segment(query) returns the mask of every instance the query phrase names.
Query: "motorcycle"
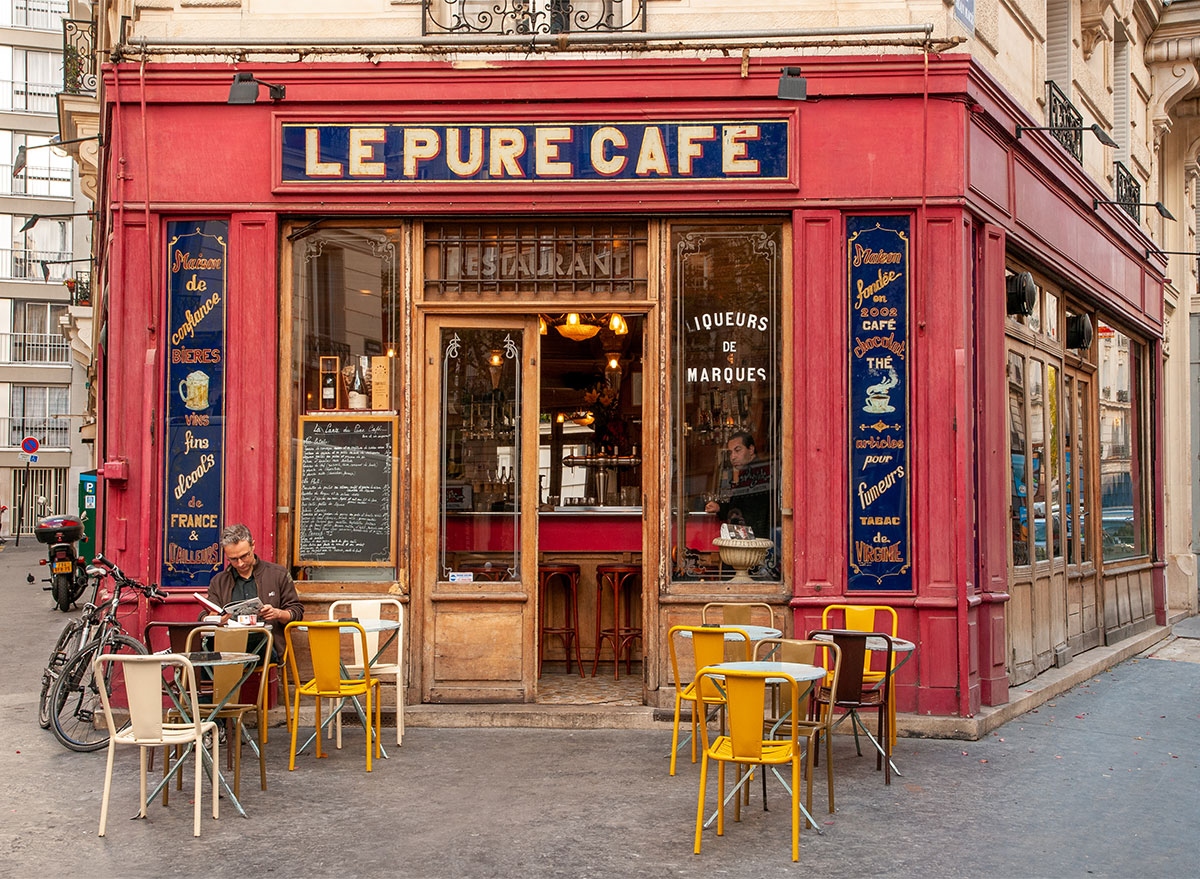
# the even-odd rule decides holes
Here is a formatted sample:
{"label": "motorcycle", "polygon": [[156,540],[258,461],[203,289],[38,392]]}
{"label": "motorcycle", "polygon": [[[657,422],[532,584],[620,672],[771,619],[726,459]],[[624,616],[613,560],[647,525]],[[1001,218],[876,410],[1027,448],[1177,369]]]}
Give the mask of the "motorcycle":
{"label": "motorcycle", "polygon": [[[35,536],[38,542],[47,545],[47,558],[39,563],[50,566],[50,586],[42,587],[46,591],[50,591],[58,609],[66,613],[89,585],[85,562],[76,551],[76,543],[84,537],[84,525],[79,517],[68,515],[52,515],[41,519],[35,527]],[[29,582],[35,581],[31,573],[28,577]]]}

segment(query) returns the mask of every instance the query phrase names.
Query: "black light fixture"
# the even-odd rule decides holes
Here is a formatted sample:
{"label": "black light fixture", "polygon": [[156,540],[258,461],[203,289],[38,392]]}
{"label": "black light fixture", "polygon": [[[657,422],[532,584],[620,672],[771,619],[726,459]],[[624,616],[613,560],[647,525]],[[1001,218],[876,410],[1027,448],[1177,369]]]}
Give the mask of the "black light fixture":
{"label": "black light fixture", "polygon": [[807,84],[800,67],[782,67],[778,86],[777,97],[786,100],[805,101],[807,97]]}
{"label": "black light fixture", "polygon": [[1147,206],[1154,207],[1159,214],[1165,219],[1175,221],[1175,219],[1161,201],[1153,203],[1144,203],[1124,202],[1116,200],[1108,200],[1093,198],[1093,211],[1101,204],[1110,204],[1119,205],[1124,207],[1141,206]]}
{"label": "black light fixture", "polygon": [[1006,313],[1010,315],[1030,316],[1036,307],[1037,299],[1037,288],[1031,272],[1021,272],[1010,275],[1006,278]]}
{"label": "black light fixture", "polygon": [[1066,324],[1065,343],[1067,348],[1080,350],[1090,348],[1094,336],[1092,320],[1088,314],[1068,314]]}
{"label": "black light fixture", "polygon": [[20,227],[19,232],[23,232],[27,231],[37,224],[41,219],[51,219],[81,217],[85,216],[89,218],[95,216],[91,210],[86,212],[52,214],[32,214],[26,222]]}
{"label": "black light fixture", "polygon": [[94,262],[94,257],[81,258],[56,260],[37,260],[45,281],[49,281],[50,269],[50,265],[69,264],[84,262]]}
{"label": "black light fixture", "polygon": [[231,85],[227,103],[231,105],[254,104],[258,98],[260,85],[267,86],[270,99],[275,102],[284,100],[286,91],[283,85],[274,85],[255,78],[253,74],[247,71],[236,71]]}
{"label": "black light fixture", "polygon": [[1089,126],[1028,126],[1016,125],[1016,138],[1020,139],[1023,131],[1035,130],[1058,131],[1091,131],[1102,145],[1114,148],[1119,146],[1115,140],[1096,122]]}
{"label": "black light fixture", "polygon": [[61,140],[58,135],[53,136],[47,144],[19,145],[13,165],[12,176],[17,177],[26,166],[27,150],[40,148],[55,147],[95,140],[103,147],[103,138],[101,134],[65,140]]}

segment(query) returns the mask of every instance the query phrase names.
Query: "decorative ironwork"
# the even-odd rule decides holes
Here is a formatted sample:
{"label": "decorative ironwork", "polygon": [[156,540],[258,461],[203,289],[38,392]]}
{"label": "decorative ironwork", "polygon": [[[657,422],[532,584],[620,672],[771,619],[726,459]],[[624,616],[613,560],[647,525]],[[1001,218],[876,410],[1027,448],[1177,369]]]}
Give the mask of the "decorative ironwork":
{"label": "decorative ironwork", "polygon": [[1114,178],[1115,196],[1114,201],[1136,222],[1140,224],[1140,218],[1141,186],[1131,172],[1119,161],[1114,161]]}
{"label": "decorative ironwork", "polygon": [[538,35],[568,33],[633,32],[646,31],[645,0],[422,0],[422,33],[426,35],[453,34]]}
{"label": "decorative ironwork", "polygon": [[1053,81],[1046,81],[1047,93],[1048,119],[1049,134],[1058,140],[1078,161],[1082,163],[1082,116],[1067,97]]}
{"label": "decorative ironwork", "polygon": [[76,306],[88,306],[92,305],[91,296],[91,272],[76,272],[73,278],[68,278],[64,283],[72,297],[72,304]]}
{"label": "decorative ironwork", "polygon": [[95,42],[95,26],[91,20],[69,20],[63,20],[63,92],[69,94],[96,94],[97,80]]}

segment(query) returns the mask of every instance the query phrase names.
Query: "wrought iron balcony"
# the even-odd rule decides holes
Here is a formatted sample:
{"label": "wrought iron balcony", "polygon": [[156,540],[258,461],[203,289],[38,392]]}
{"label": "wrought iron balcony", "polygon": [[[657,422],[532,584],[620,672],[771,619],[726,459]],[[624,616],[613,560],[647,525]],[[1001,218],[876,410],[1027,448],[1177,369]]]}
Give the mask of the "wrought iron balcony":
{"label": "wrought iron balcony", "polygon": [[422,0],[422,31],[424,35],[530,35],[573,33],[637,32],[646,30],[645,0]]}
{"label": "wrought iron balcony", "polygon": [[1115,192],[1114,201],[1127,213],[1132,217],[1135,222],[1140,223],[1141,186],[1129,170],[1119,161],[1114,161],[1114,184]]}
{"label": "wrought iron balcony", "polygon": [[1082,163],[1082,117],[1068,98],[1053,81],[1046,81],[1048,117],[1047,125],[1050,129],[1049,133],[1061,143],[1078,161]]}
{"label": "wrought iron balcony", "polygon": [[73,278],[68,278],[63,282],[72,298],[72,305],[77,306],[88,306],[92,305],[91,296],[91,273],[77,271]]}
{"label": "wrought iron balcony", "polygon": [[63,92],[74,95],[95,94],[97,85],[95,42],[96,35],[94,23],[89,20],[69,20],[63,20]]}

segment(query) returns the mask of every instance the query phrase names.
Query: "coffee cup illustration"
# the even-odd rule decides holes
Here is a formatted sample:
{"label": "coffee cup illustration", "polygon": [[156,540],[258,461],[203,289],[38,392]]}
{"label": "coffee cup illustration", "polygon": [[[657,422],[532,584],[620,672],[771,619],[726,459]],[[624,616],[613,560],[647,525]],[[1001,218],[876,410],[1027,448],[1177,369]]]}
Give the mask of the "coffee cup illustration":
{"label": "coffee cup illustration", "polygon": [[209,376],[200,369],[192,372],[179,382],[178,390],[181,398],[188,409],[195,411],[200,411],[209,408],[208,392],[209,386]]}
{"label": "coffee cup illustration", "polygon": [[891,389],[899,384],[899,377],[894,369],[889,369],[888,378],[881,382],[866,389],[864,411],[870,413],[889,413],[895,411],[895,407],[891,405],[890,396]]}

